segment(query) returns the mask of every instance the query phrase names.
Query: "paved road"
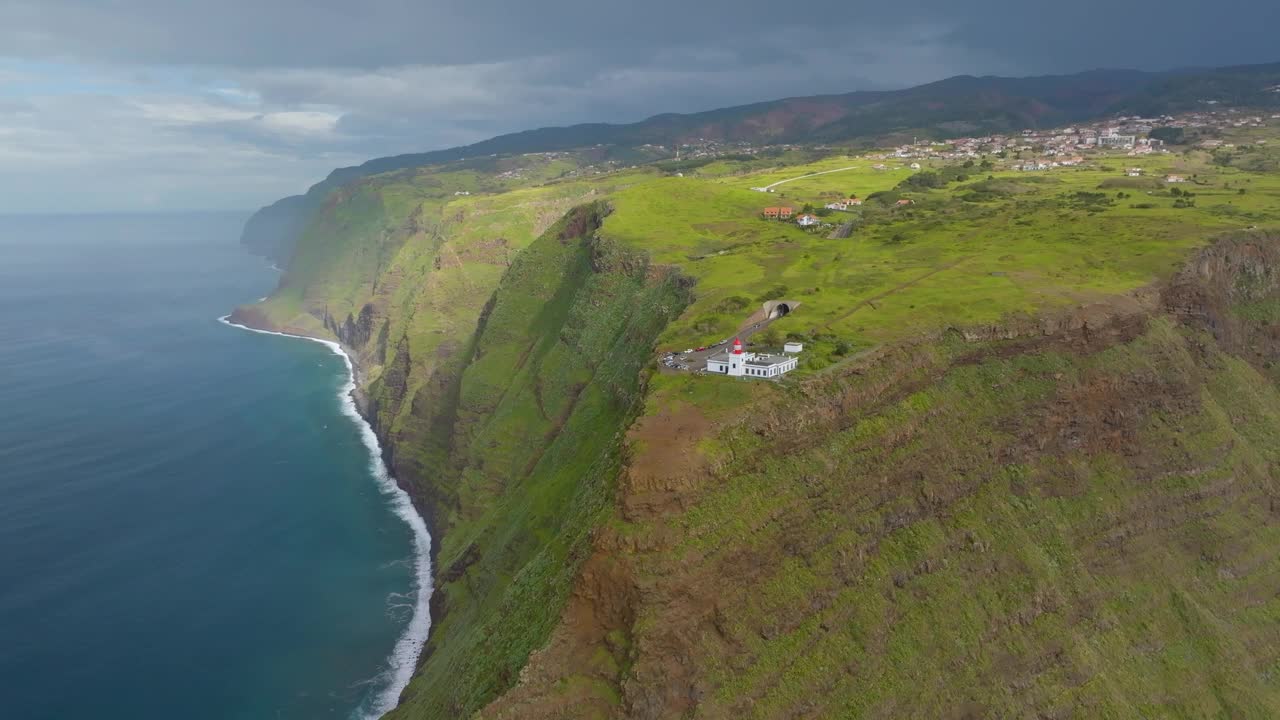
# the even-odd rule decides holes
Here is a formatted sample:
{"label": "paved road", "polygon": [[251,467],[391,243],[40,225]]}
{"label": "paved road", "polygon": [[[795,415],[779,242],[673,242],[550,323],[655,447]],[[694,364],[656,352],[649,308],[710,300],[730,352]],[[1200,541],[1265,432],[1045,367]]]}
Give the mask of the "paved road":
{"label": "paved road", "polygon": [[779,185],[798,180],[834,173],[857,169],[858,166],[849,166],[847,167],[813,173],[808,174],[792,178],[782,180],[766,186],[763,189],[767,191]]}
{"label": "paved road", "polygon": [[666,357],[665,352],[660,359],[660,369],[665,372],[705,370],[707,357],[731,349],[734,337],[741,339],[748,350],[752,349],[750,345],[750,338],[767,327],[774,320],[764,320],[743,329],[736,334],[702,351],[695,351],[691,353],[682,353],[673,358],[677,366],[673,367],[666,365],[663,361]]}

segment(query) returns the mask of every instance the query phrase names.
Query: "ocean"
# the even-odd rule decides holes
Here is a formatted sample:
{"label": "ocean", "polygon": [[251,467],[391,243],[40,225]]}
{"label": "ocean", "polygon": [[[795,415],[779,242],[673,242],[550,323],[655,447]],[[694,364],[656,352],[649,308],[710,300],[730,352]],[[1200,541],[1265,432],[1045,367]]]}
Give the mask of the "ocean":
{"label": "ocean", "polygon": [[248,332],[218,322],[231,308],[269,293],[279,276],[237,246],[243,214],[201,214],[26,217],[0,217],[0,717],[42,719],[280,719],[377,717],[406,682],[428,622],[418,588],[426,533],[369,449],[376,442],[340,397],[350,378],[344,359],[320,343]]}

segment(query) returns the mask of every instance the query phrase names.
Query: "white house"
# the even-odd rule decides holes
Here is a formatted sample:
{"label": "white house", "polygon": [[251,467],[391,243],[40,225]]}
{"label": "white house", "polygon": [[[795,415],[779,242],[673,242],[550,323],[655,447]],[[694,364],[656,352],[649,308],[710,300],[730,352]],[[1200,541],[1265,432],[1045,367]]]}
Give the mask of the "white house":
{"label": "white house", "polygon": [[815,216],[811,214],[803,214],[797,217],[797,223],[803,227],[809,227],[817,225],[819,223],[819,219]]}
{"label": "white house", "polygon": [[796,368],[798,361],[794,355],[776,355],[744,352],[740,339],[735,338],[732,350],[719,353],[709,357],[706,366],[707,372],[737,377],[776,378]]}
{"label": "white house", "polygon": [[1127,175],[1130,177],[1140,177],[1142,174],[1142,168],[1129,168],[1127,171]]}
{"label": "white house", "polygon": [[790,354],[797,354],[803,351],[803,344],[799,342],[789,341],[784,344],[784,352]]}
{"label": "white house", "polygon": [[1166,176],[1165,180],[1169,183],[1182,183],[1186,182],[1186,178],[1184,176],[1171,174]]}

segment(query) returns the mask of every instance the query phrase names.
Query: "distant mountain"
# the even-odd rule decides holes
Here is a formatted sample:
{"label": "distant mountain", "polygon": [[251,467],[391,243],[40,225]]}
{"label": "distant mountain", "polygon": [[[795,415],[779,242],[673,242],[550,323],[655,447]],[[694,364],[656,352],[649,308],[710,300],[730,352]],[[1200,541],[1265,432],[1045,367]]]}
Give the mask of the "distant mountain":
{"label": "distant mountain", "polygon": [[1243,66],[1173,73],[1159,77],[1116,105],[1116,111],[1146,116],[1186,112],[1204,108],[1210,103],[1237,107],[1280,108],[1280,62],[1271,64]]}
{"label": "distant mountain", "polygon": [[789,143],[869,141],[894,135],[953,136],[1055,126],[1093,119],[1117,112],[1149,115],[1204,107],[1205,100],[1240,106],[1280,107],[1280,93],[1272,90],[1280,81],[1280,63],[1157,73],[1128,70],[1097,70],[1068,75],[1020,78],[959,76],[907,89],[791,98],[689,114],[662,114],[631,124],[584,124],[536,129],[500,136],[463,147],[374,159],[355,167],[340,168],[302,195],[285,198],[257,212],[246,224],[241,241],[253,251],[279,260],[286,257],[311,216],[330,190],[364,176],[487,155],[555,151],[594,145],[634,146],[647,143],[666,144],[699,138],[760,143]]}

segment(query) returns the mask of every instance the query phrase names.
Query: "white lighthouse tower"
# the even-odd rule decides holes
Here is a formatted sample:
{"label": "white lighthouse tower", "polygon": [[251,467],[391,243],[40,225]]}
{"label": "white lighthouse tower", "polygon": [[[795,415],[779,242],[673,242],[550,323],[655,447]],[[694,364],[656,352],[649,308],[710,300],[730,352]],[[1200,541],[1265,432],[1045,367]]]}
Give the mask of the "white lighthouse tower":
{"label": "white lighthouse tower", "polygon": [[739,338],[735,338],[729,358],[729,365],[728,374],[731,376],[743,376],[745,372],[747,357],[744,352],[743,344]]}

